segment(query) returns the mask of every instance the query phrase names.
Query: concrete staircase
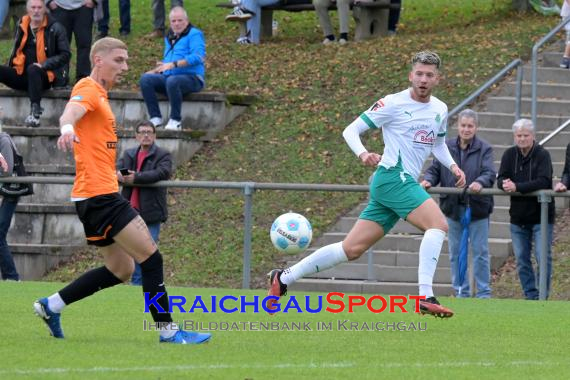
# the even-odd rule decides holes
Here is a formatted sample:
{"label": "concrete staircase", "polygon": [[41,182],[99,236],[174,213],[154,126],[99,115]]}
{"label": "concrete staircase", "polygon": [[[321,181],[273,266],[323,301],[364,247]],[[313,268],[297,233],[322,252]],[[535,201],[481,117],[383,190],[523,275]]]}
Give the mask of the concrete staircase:
{"label": "concrete staircase", "polygon": [[[370,279],[367,264],[368,258],[365,253],[360,259],[311,276],[290,286],[291,290],[320,291],[339,291],[357,293],[400,294],[417,294],[417,271],[419,247],[422,235],[420,231],[406,222],[401,220],[390,233],[372,248],[372,259],[373,265]],[[561,51],[547,51],[542,54],[541,65],[538,70],[538,97],[537,140],[540,140],[570,118],[570,70],[558,68],[561,57]],[[479,110],[480,122],[479,135],[494,146],[495,162],[497,171],[503,152],[513,144],[511,127],[514,122],[515,96],[515,78],[512,77],[503,82],[495,92],[488,95],[484,101],[473,107]],[[491,219],[489,244],[492,271],[502,266],[512,250],[510,235],[508,210],[511,200],[507,197],[495,196],[495,207]],[[332,229],[315,241],[308,253],[312,253],[319,247],[343,240],[366,203],[359,205],[349,213],[341,217]],[[434,280],[434,291],[436,295],[452,295],[447,240],[444,245]],[[566,146],[570,140],[570,131],[565,131],[546,145],[552,157],[555,178],[561,175],[563,169]],[[524,66],[522,95],[522,117],[530,118],[531,99],[530,66]],[[567,203],[558,198],[557,208],[563,208]],[[455,126],[449,125],[450,135],[456,135]]]}
{"label": "concrete staircase", "polygon": [[[8,242],[13,253],[18,271],[23,280],[38,279],[48,270],[67,258],[76,250],[85,245],[83,228],[76,215],[73,203],[69,201],[71,185],[51,184],[34,184],[35,195],[20,198],[8,237]],[[29,102],[25,94],[6,89],[0,89],[0,102],[3,112],[4,131],[11,135],[24,159],[29,176],[74,176],[75,168],[72,154],[59,152],[56,148],[56,141],[59,136],[58,119],[69,97],[69,90],[48,91],[43,100],[42,128],[28,128],[21,126],[29,111]],[[157,143],[172,153],[174,166],[188,161],[201,146],[223,129],[252,103],[253,97],[204,92],[187,96],[183,104],[183,126],[192,130],[175,131],[157,130]],[[109,93],[110,103],[117,118],[119,142],[117,149],[117,158],[127,149],[137,145],[133,128],[138,121],[146,119],[146,111],[141,96],[136,93],[118,91]],[[164,116],[168,114],[168,104],[163,97],[160,104]]]}

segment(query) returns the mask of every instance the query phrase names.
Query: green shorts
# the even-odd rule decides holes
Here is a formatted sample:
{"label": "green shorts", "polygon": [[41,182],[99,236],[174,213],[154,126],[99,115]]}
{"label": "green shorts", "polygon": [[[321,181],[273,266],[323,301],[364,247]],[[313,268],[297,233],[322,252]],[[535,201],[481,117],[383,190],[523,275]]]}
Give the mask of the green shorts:
{"label": "green shorts", "polygon": [[380,166],[376,171],[373,179],[370,185],[370,198],[367,206],[360,215],[359,218],[376,222],[383,227],[385,235],[390,231],[400,218],[405,220],[410,212],[414,210],[426,201],[430,196],[421,185],[420,185],[408,174],[403,172],[403,169],[399,166],[393,167],[389,169]]}

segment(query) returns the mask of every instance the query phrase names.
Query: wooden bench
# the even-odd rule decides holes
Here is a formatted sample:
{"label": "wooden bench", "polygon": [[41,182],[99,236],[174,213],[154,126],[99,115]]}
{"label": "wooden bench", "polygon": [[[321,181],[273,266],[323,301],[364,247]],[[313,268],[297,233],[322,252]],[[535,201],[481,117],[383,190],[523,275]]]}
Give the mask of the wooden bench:
{"label": "wooden bench", "polygon": [[19,19],[26,14],[26,0],[10,0],[9,9],[5,20],[2,28],[0,31],[0,39],[10,39],[14,36],[16,31],[17,25]]}
{"label": "wooden bench", "polygon": [[[390,9],[396,9],[400,8],[400,4],[390,4],[390,0],[376,0],[369,2],[360,2],[357,0],[351,2],[351,7],[356,24],[355,33],[355,40],[362,40],[384,36],[388,34],[388,17]],[[262,37],[272,37],[273,11],[303,12],[301,11],[315,11],[312,1],[308,0],[301,4],[280,4],[263,7],[261,14],[261,33]],[[233,8],[232,4],[228,2],[215,5],[218,7],[225,8]],[[242,30],[242,34],[244,34],[245,28],[244,23],[240,23]],[[337,10],[336,5],[329,6],[329,10]]]}

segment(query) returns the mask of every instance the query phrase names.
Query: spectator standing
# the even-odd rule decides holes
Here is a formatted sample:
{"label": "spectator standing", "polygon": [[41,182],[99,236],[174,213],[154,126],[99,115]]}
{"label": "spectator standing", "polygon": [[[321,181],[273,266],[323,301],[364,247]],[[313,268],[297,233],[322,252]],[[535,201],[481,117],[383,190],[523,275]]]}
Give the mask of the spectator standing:
{"label": "spectator standing", "polygon": [[[496,172],[494,166],[493,151],[491,145],[476,135],[478,126],[478,114],[474,111],[467,109],[461,112],[458,117],[458,138],[447,139],[446,143],[453,159],[465,174],[469,190],[478,193],[484,188],[492,188],[496,178]],[[473,272],[477,287],[476,298],[491,298],[489,249],[488,245],[489,227],[489,216],[492,212],[494,203],[492,196],[473,196],[468,199],[472,214],[472,220],[469,226],[469,243],[473,257]],[[470,297],[469,276],[465,276],[463,283],[459,283],[459,265],[458,261],[463,227],[461,221],[466,209],[466,199],[459,195],[449,194],[440,196],[440,207],[445,215],[449,226],[448,239],[452,283],[456,297]],[[439,184],[443,187],[455,187],[456,178],[448,171],[443,169],[440,162],[435,159],[433,163],[427,171],[421,184],[426,189]]]}
{"label": "spectator standing", "polygon": [[260,44],[261,28],[261,8],[267,6],[274,5],[280,3],[280,0],[241,0],[240,5],[235,7],[231,13],[226,16],[226,21],[235,21],[246,22],[246,34],[237,39],[237,43],[242,44]]}
{"label": "spectator standing", "polygon": [[335,37],[328,9],[333,3],[336,3],[337,11],[339,19],[339,34],[338,43],[342,45],[348,43],[349,21],[349,13],[351,0],[337,0],[333,2],[333,0],[313,0],[313,4],[318,17],[321,28],[325,37],[323,44],[329,44],[335,42]]}
{"label": "spectator standing", "polygon": [[[566,37],[566,42],[563,57],[561,61],[560,66],[562,68],[570,69],[570,22],[565,25]],[[570,0],[564,0],[560,14],[563,19],[570,17]]]}
{"label": "spectator standing", "polygon": [[26,126],[39,128],[42,111],[41,104],[41,96],[43,91],[54,86],[58,87],[65,86],[68,80],[67,66],[71,55],[69,44],[64,27],[48,15],[43,0],[28,0],[26,5],[27,13],[19,21],[11,55],[8,61],[8,66],[0,65],[0,82],[11,88],[20,90],[27,91],[30,101],[30,114],[25,121]]}
{"label": "spectator standing", "polygon": [[390,0],[390,4],[393,5],[399,5],[399,7],[395,8],[390,8],[389,12],[388,27],[388,33],[389,35],[393,35],[396,33],[401,11],[401,0]]}
{"label": "spectator standing", "polygon": [[9,0],[0,0],[0,29],[2,29],[8,13],[9,7]]}
{"label": "spectator standing", "polygon": [[570,142],[567,146],[565,154],[565,162],[562,174],[561,181],[557,183],[554,189],[555,191],[559,192],[563,192],[567,191],[570,186]]}
{"label": "spectator standing", "polygon": [[[119,32],[121,36],[126,36],[130,34],[131,28],[130,0],[118,0],[120,25]],[[108,36],[109,30],[110,13],[109,6],[109,0],[102,0],[102,9],[103,17],[98,20],[98,32],[97,39],[103,38]]]}
{"label": "spectator standing", "polygon": [[[537,288],[539,280],[534,271],[531,259],[532,246],[534,241],[536,262],[539,263],[542,253],[547,255],[547,298],[549,293],[552,269],[552,262],[551,251],[554,217],[554,198],[548,206],[547,245],[547,252],[542,252],[542,240],[540,220],[541,214],[541,206],[536,197],[529,197],[511,196],[510,213],[510,226],[514,253],[516,258],[517,269],[523,292],[527,300],[536,300],[540,297]],[[531,120],[525,119],[520,119],[513,124],[513,129],[515,145],[505,151],[502,157],[497,180],[497,187],[508,193],[513,193],[517,192],[523,194],[543,189],[552,189],[552,164],[549,152],[535,141],[535,128]]]}
{"label": "spectator standing", "polygon": [[205,85],[205,69],[206,47],[203,32],[199,29],[190,24],[186,11],[181,7],[174,7],[170,13],[170,28],[166,37],[163,59],[154,69],[142,75],[140,82],[141,91],[152,123],[155,127],[161,126],[163,122],[158,102],[157,93],[167,94],[170,106],[170,119],[164,128],[168,130],[182,130],[181,108],[183,96],[189,93],[201,91]]}
{"label": "spectator standing", "polygon": [[[13,257],[7,242],[7,236],[18,201],[20,197],[3,197],[0,207],[0,269],[2,280],[8,280],[19,281],[19,276],[14,262]],[[1,175],[4,177],[12,175],[14,164],[14,157],[13,148],[15,146],[10,136],[6,133],[2,132],[0,135],[0,166],[2,170]]]}
{"label": "spectator standing", "polygon": [[46,0],[46,4],[54,18],[62,24],[66,30],[69,43],[71,43],[72,34],[75,40],[77,53],[76,62],[76,82],[85,77],[89,76],[91,69],[89,57],[92,40],[93,14],[95,4],[94,0]]}
{"label": "spectator standing", "polygon": [[[140,146],[125,151],[119,160],[117,175],[120,183],[133,185],[150,184],[169,179],[172,171],[172,161],[171,154],[156,144],[156,129],[150,121],[143,121],[136,126],[136,139]],[[154,241],[158,244],[161,223],[165,222],[168,216],[167,203],[167,190],[163,187],[140,187],[124,186],[121,193],[139,213],[146,224]],[[134,285],[142,285],[142,277],[140,265],[137,262],[130,282]],[[120,173],[123,169],[128,169],[127,176]]]}
{"label": "spectator standing", "polygon": [[[165,0],[152,0],[153,22],[153,26],[154,30],[147,36],[153,38],[163,38],[165,34]],[[183,7],[183,0],[170,0],[171,9],[177,6],[179,7]]]}

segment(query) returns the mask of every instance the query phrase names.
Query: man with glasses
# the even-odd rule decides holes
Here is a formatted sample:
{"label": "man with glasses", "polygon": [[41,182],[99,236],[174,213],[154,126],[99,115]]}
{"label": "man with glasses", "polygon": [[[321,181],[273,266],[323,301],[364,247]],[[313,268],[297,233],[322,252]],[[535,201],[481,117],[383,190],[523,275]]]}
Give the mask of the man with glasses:
{"label": "man with glasses", "polygon": [[[118,182],[132,186],[124,186],[121,193],[139,213],[146,224],[154,241],[158,244],[161,223],[166,221],[168,214],[165,187],[135,187],[140,184],[150,184],[169,179],[171,174],[172,166],[171,154],[156,144],[156,131],[154,125],[149,121],[143,121],[136,126],[136,139],[140,146],[126,150],[118,162],[117,169]],[[137,262],[130,282],[134,285],[142,285],[142,277],[140,265]]]}

